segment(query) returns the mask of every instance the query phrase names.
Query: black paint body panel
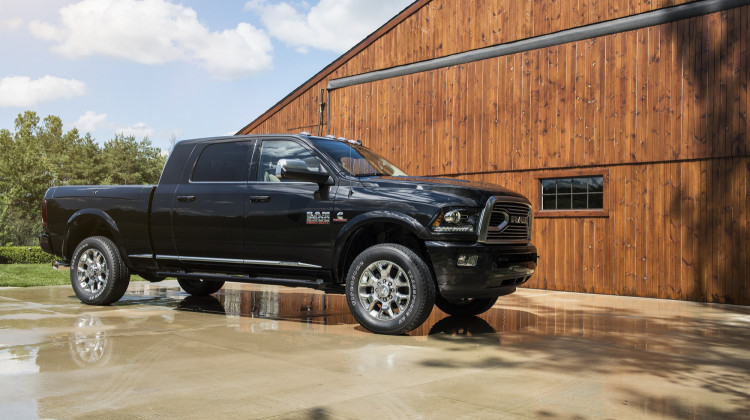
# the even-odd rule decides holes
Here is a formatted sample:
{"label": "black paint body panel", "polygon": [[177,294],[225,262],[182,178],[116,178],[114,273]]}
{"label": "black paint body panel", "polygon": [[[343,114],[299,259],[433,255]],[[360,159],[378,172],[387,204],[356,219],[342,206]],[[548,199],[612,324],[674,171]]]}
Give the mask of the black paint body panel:
{"label": "black paint body panel", "polygon": [[[333,286],[342,282],[347,270],[342,255],[355,245],[348,239],[369,226],[378,225],[398,226],[418,240],[427,262],[433,269],[440,292],[447,297],[459,298],[502,295],[514,291],[516,286],[528,280],[536,266],[536,249],[531,245],[488,245],[477,242],[477,233],[436,233],[430,227],[445,208],[458,208],[481,211],[491,197],[525,198],[500,186],[452,179],[377,176],[357,178],[349,175],[316,146],[316,142],[331,140],[306,136],[280,135],[255,135],[181,141],[176,145],[164,169],[158,186],[67,186],[50,188],[46,195],[49,225],[39,239],[44,250],[69,261],[76,242],[91,234],[106,234],[114,239],[131,270],[138,273],[212,273],[216,275],[238,275],[237,282],[255,278],[285,278],[296,281],[312,281],[318,288],[322,282]],[[330,175],[328,184],[298,182],[258,182],[259,154],[264,140],[289,140],[308,149]],[[231,182],[194,182],[191,177],[202,151],[208,146],[225,142],[246,144],[246,180]],[[480,256],[476,267],[457,267],[455,258],[462,253]]]}
{"label": "black paint body panel", "polygon": [[[537,251],[533,245],[488,246],[481,244],[470,244],[432,241],[428,241],[426,245],[430,256],[440,292],[445,298],[462,298],[502,296],[514,292],[516,287],[527,282],[536,269]],[[478,264],[473,267],[457,267],[457,259],[460,254],[478,256]]]}

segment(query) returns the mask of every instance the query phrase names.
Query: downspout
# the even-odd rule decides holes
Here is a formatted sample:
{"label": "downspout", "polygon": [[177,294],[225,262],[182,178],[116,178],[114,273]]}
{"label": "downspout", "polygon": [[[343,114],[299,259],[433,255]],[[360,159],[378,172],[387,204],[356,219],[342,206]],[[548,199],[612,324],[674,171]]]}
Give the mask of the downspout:
{"label": "downspout", "polygon": [[323,118],[323,111],[326,106],[326,102],[323,101],[323,93],[324,89],[321,88],[319,98],[320,98],[319,105],[319,118],[318,131],[317,136],[321,136],[322,132]]}
{"label": "downspout", "polygon": [[327,128],[327,132],[326,135],[330,135],[331,133],[331,128],[330,126],[331,122],[330,118],[331,100],[331,89],[327,89],[327,104],[328,102],[327,111],[327,120],[326,124]]}

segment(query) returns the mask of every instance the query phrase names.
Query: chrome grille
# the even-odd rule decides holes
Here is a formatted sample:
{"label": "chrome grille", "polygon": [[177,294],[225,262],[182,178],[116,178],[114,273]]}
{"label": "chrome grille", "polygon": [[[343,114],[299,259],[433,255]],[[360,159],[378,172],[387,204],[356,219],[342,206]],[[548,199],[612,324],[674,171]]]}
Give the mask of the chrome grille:
{"label": "chrome grille", "polygon": [[508,201],[507,197],[499,198],[493,197],[487,204],[483,218],[484,225],[481,227],[480,242],[493,243],[505,243],[524,242],[530,240],[532,219],[532,215],[531,206],[523,202],[515,201]]}

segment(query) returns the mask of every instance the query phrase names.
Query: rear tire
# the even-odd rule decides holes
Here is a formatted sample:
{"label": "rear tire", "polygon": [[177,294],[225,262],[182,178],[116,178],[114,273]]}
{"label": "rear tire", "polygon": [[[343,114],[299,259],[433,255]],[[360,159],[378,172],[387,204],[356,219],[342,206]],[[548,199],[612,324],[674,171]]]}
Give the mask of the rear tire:
{"label": "rear tire", "polygon": [[130,273],[122,258],[118,249],[111,239],[101,236],[93,236],[85,239],[79,243],[74,252],[71,260],[70,275],[71,283],[76,295],[83,303],[93,305],[108,305],[117,301],[123,296],[129,284],[130,278]]}
{"label": "rear tire", "polygon": [[201,279],[192,279],[178,278],[178,282],[183,290],[193,296],[206,296],[215,293],[221,289],[225,282],[223,281],[208,281]]}
{"label": "rear tire", "polygon": [[347,302],[353,315],[363,327],[375,333],[396,335],[405,333],[419,327],[428,317],[435,302],[435,285],[429,269],[423,260],[411,250],[401,245],[391,244],[379,244],[366,249],[354,260],[347,275],[346,288]]}
{"label": "rear tire", "polygon": [[497,301],[498,297],[486,298],[452,299],[446,299],[438,293],[436,297],[435,303],[438,308],[449,315],[465,317],[479,315],[491,309]]}

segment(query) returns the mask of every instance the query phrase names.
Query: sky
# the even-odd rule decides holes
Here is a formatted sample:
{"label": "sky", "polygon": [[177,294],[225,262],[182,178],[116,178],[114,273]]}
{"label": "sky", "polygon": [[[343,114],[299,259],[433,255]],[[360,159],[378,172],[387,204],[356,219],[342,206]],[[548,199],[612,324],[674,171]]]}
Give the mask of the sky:
{"label": "sky", "polygon": [[0,127],[14,131],[14,119],[26,110],[34,110],[42,118],[54,114],[62,119],[65,132],[75,127],[83,134],[89,132],[101,145],[118,133],[149,138],[155,146],[167,150],[173,137],[177,140],[234,134],[409,5],[413,0],[220,0],[0,0]]}

